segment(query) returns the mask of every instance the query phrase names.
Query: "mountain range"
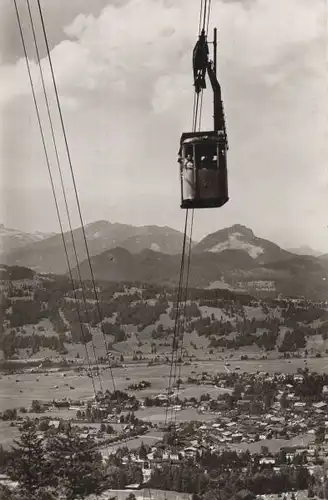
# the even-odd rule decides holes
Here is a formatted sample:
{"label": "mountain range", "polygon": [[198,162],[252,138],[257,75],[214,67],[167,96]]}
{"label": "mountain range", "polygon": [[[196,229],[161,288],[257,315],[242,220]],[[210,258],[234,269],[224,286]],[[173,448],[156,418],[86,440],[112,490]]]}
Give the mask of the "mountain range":
{"label": "mountain range", "polygon": [[300,255],[308,255],[318,257],[323,255],[322,252],[315,250],[308,245],[302,245],[302,246],[295,248],[288,248],[288,251],[295,254]]}
{"label": "mountain range", "polygon": [[16,229],[5,228],[4,224],[0,224],[0,255],[7,254],[11,252],[16,249],[23,248],[34,243],[39,242],[50,237],[55,235],[55,233],[43,233],[38,231],[34,233],[30,233],[21,231]]}
{"label": "mountain range", "polygon": [[[119,246],[134,254],[148,248],[156,252],[161,252],[165,254],[177,254],[181,252],[183,237],[182,233],[169,227],[147,226],[139,227],[105,221],[98,221],[84,226],[90,257]],[[15,247],[12,240],[10,250],[0,255],[2,263],[10,265],[17,265],[27,267],[39,272],[62,274],[66,273],[68,269],[67,260],[63,244],[63,238],[61,234],[56,234],[39,241],[34,241],[30,244]],[[70,266],[73,267],[77,265],[75,254],[75,249],[78,262],[82,262],[87,256],[83,233],[80,227],[73,231],[74,243],[70,232],[64,233],[64,239]]]}
{"label": "mountain range", "polygon": [[[309,296],[315,299],[326,299],[328,290],[328,260],[325,256],[301,255],[283,249],[271,241],[255,236],[252,230],[244,226],[237,224],[210,234],[197,243],[193,243],[189,281],[190,286],[201,287],[228,288],[240,291]],[[91,258],[93,272],[96,280],[148,282],[175,286],[179,278],[183,233],[168,227],[148,226],[139,227],[102,221],[98,221],[85,226],[85,233]],[[2,263],[27,267],[39,272],[65,274],[68,269],[61,235],[56,234],[8,252],[2,256]],[[80,228],[73,231],[79,269],[77,267],[71,235],[67,232],[64,236],[73,276],[78,277],[78,270],[83,279],[90,279],[90,269],[86,254],[83,234]]]}
{"label": "mountain range", "polygon": [[[257,292],[264,294],[304,295],[316,299],[326,299],[328,290],[328,263],[316,257],[297,255],[282,249],[277,245],[267,240],[256,237],[250,228],[239,225],[234,226],[218,231],[207,236],[193,247],[189,279],[189,286],[196,287],[227,288],[238,291]],[[91,260],[95,280],[149,282],[166,285],[176,285],[179,278],[181,255],[170,255],[148,249],[143,250],[137,254],[133,254],[122,247],[118,247],[95,256]],[[86,260],[80,264],[80,272],[83,279],[91,279],[89,264]],[[77,277],[77,269],[73,269],[73,275]]]}

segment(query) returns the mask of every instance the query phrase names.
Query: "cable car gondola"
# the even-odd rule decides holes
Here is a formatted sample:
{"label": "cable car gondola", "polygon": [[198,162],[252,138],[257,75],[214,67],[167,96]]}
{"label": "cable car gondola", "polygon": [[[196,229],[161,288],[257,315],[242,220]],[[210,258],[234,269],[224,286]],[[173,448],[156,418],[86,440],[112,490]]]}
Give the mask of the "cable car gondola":
{"label": "cable car gondola", "polygon": [[196,44],[193,54],[194,81],[197,103],[199,94],[206,88],[205,76],[207,72],[213,91],[214,97],[213,101],[214,109],[214,130],[204,132],[198,131],[183,133],[180,140],[179,156],[181,183],[181,208],[185,209],[221,207],[229,201],[227,173],[227,154],[228,146],[223,105],[221,97],[221,88],[216,75],[216,29],[214,29],[214,62],[208,60],[209,51],[204,29],[203,29]]}

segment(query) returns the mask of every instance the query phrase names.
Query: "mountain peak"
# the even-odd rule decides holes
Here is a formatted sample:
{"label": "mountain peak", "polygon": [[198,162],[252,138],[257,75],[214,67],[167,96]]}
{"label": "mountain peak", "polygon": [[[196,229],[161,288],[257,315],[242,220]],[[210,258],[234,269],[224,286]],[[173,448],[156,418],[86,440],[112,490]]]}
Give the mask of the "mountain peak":
{"label": "mountain peak", "polygon": [[220,253],[224,251],[238,250],[246,252],[251,257],[254,259],[259,259],[264,262],[268,260],[280,259],[292,255],[283,250],[277,245],[266,240],[257,237],[250,228],[240,224],[235,224],[230,227],[222,229],[205,237],[195,248],[196,253],[203,252]]}
{"label": "mountain peak", "polygon": [[228,228],[224,229],[229,232],[227,233],[234,234],[238,234],[238,233],[248,239],[254,239],[255,237],[254,233],[253,232],[251,229],[243,225],[239,224],[235,224]]}

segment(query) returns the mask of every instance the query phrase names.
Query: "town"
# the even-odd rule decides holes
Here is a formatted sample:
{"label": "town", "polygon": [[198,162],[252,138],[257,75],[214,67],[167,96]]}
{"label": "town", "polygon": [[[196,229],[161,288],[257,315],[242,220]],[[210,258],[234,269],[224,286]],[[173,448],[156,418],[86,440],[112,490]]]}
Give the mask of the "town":
{"label": "town", "polygon": [[[164,494],[163,499],[171,494],[183,498],[207,500],[253,499],[273,495],[293,495],[298,499],[322,497],[326,487],[325,465],[328,459],[328,377],[323,368],[328,350],[326,301],[284,296],[262,297],[219,290],[191,289],[185,307],[185,332],[183,345],[172,366],[171,352],[174,338],[175,296],[170,288],[146,284],[98,283],[101,305],[105,320],[101,326],[107,341],[107,357],[104,348],[90,283],[84,284],[88,299],[88,314],[84,312],[82,332],[78,330],[74,299],[66,278],[38,275],[26,269],[14,268],[15,278],[1,280],[3,331],[0,337],[3,354],[1,383],[12,395],[0,414],[0,426],[3,437],[0,484],[5,498],[11,500],[25,484],[31,483],[39,498],[95,498],[102,493],[104,499],[116,497],[121,500]],[[37,475],[25,475],[26,461],[32,452],[41,459]],[[59,470],[54,484],[47,478],[47,471],[54,466]],[[67,458],[64,469],[58,457],[59,449]],[[78,481],[76,471],[82,476],[89,481]],[[172,369],[175,374],[171,384],[169,374]]]}
{"label": "town", "polygon": [[[95,472],[104,476],[97,486],[105,491],[118,489],[135,490],[150,488],[173,490],[209,498],[209,486],[215,499],[216,488],[221,490],[222,474],[215,478],[214,470],[232,470],[241,475],[253,473],[239,489],[247,492],[247,498],[255,498],[260,494],[283,493],[287,487],[297,490],[306,490],[309,497],[319,494],[326,486],[324,465],[328,457],[328,422],[326,418],[328,401],[328,374],[311,373],[306,368],[293,375],[280,374],[228,372],[211,375],[205,372],[181,382],[181,388],[185,385],[219,389],[219,395],[214,397],[204,390],[200,397],[180,398],[178,387],[170,393],[143,397],[141,392],[150,385],[145,381],[139,383],[132,396],[123,391],[99,393],[88,401],[61,400],[44,402],[34,401],[31,408],[8,410],[2,413],[1,419],[20,429],[23,436],[33,432],[42,441],[53,442],[61,438],[61,445],[68,450],[72,439],[89,444],[86,453],[93,449],[99,459],[94,462]],[[135,412],[141,413],[148,408],[162,409],[163,419],[156,422],[135,416]],[[7,479],[15,477],[10,459],[10,452],[2,448],[2,473],[8,475]],[[183,421],[178,418],[185,409],[194,409],[202,417],[197,421]],[[194,471],[190,482],[175,474],[175,481],[169,482],[167,476],[176,471],[185,475],[190,468]],[[107,472],[115,465],[127,473],[119,480]],[[72,417],[55,418],[48,416],[55,408],[57,412],[70,410]],[[258,480],[251,481],[252,476],[260,475],[263,480],[260,485]],[[89,485],[85,485],[85,492],[94,493]],[[152,445],[147,442],[150,435],[153,439]],[[199,480],[204,486],[199,489]],[[52,452],[48,450],[48,461]]]}

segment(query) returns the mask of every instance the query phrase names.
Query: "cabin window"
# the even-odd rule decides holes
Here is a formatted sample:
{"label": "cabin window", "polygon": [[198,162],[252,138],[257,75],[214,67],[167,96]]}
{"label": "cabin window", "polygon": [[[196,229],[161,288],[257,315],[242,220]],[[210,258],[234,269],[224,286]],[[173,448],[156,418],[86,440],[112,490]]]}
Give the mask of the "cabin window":
{"label": "cabin window", "polygon": [[195,146],[196,154],[196,162],[198,169],[206,168],[207,169],[217,169],[217,146],[214,142],[210,144],[198,144]]}
{"label": "cabin window", "polygon": [[185,145],[184,148],[184,155],[186,158],[189,154],[193,159],[194,154],[193,153],[193,146],[191,145]]}

